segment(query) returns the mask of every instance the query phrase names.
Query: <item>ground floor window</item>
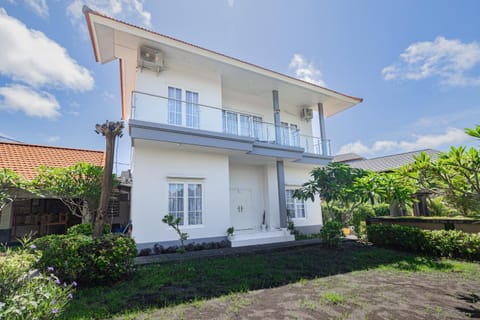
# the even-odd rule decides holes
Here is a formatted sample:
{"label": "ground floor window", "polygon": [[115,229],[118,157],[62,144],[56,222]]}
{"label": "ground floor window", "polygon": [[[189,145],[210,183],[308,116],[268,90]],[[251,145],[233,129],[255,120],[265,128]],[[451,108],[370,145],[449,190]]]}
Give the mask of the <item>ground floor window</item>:
{"label": "ground floor window", "polygon": [[201,183],[179,182],[169,183],[168,206],[168,213],[175,218],[180,218],[180,225],[201,225],[203,221],[202,191],[203,187]]}
{"label": "ground floor window", "polygon": [[287,189],[286,192],[286,201],[287,215],[291,218],[305,218],[305,207],[304,200],[300,200],[293,197],[294,191],[294,189]]}

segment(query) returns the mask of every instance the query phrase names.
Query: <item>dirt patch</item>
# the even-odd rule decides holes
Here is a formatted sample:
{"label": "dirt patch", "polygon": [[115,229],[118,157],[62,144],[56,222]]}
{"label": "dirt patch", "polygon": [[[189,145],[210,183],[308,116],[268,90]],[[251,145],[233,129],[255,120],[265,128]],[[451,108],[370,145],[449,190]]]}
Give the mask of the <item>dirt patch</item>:
{"label": "dirt patch", "polygon": [[137,319],[370,319],[453,319],[480,318],[480,279],[466,279],[461,275],[453,273],[414,273],[372,270],[348,273],[310,280],[302,280],[298,282],[274,288],[234,294],[209,300],[194,302],[143,314]]}

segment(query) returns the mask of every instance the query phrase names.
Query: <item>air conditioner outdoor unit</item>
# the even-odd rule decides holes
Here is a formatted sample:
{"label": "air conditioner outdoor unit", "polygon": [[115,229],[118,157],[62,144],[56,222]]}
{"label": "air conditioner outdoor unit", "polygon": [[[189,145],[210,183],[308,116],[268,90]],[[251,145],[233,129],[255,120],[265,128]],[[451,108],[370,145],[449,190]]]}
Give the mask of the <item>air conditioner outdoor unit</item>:
{"label": "air conditioner outdoor unit", "polygon": [[162,71],[164,68],[163,54],[160,50],[146,46],[142,46],[139,50],[139,58],[138,65],[142,68],[146,68],[146,69],[154,71],[158,73]]}
{"label": "air conditioner outdoor unit", "polygon": [[313,110],[309,108],[303,108],[301,111],[301,118],[304,120],[308,121],[312,119],[313,117]]}

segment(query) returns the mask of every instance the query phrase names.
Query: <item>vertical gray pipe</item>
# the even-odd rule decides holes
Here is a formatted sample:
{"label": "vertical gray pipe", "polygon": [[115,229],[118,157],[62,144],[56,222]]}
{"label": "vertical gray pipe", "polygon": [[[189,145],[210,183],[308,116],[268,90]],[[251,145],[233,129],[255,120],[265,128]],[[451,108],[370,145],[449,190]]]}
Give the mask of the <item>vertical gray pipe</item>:
{"label": "vertical gray pipe", "polygon": [[[280,227],[283,228],[287,227],[287,214],[286,205],[285,182],[285,173],[283,160],[277,160],[276,164],[277,174],[278,195],[279,203],[279,207]],[[281,144],[281,125],[280,114],[279,99],[279,95],[277,90],[273,90],[273,102],[274,118],[275,132],[276,136],[275,140],[277,144]]]}

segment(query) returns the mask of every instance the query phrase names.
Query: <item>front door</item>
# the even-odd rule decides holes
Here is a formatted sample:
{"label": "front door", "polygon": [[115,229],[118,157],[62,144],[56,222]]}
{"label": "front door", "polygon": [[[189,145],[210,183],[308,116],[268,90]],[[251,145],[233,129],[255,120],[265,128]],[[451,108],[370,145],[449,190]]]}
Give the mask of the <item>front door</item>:
{"label": "front door", "polygon": [[235,229],[236,230],[240,230],[253,229],[255,226],[255,218],[254,213],[252,209],[252,194],[251,189],[232,188],[230,191],[230,196],[231,200],[230,209],[232,223]]}

